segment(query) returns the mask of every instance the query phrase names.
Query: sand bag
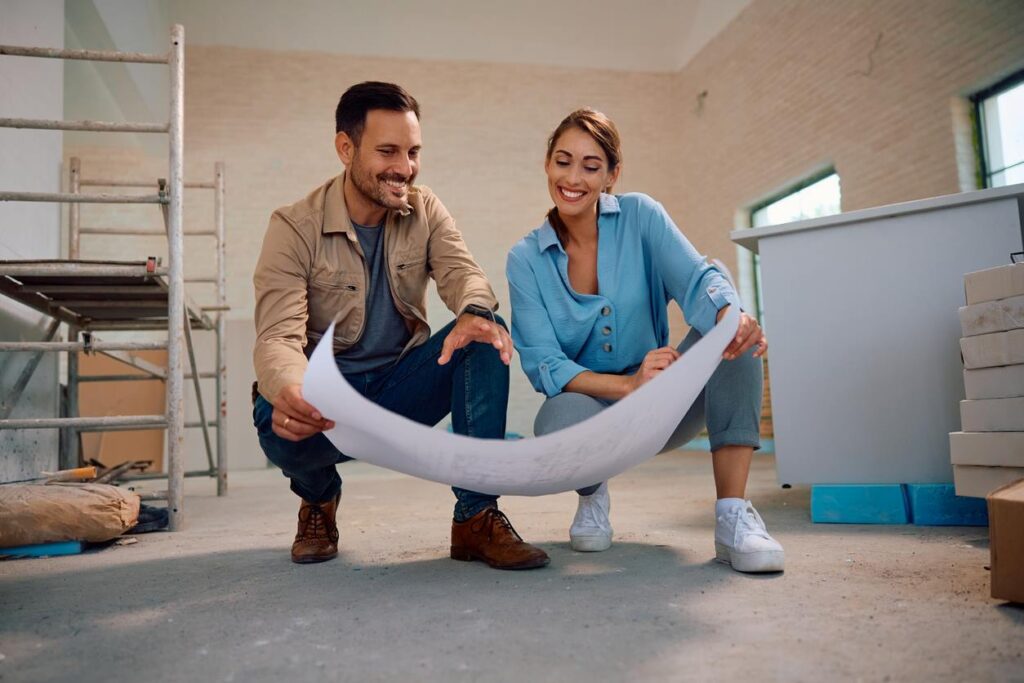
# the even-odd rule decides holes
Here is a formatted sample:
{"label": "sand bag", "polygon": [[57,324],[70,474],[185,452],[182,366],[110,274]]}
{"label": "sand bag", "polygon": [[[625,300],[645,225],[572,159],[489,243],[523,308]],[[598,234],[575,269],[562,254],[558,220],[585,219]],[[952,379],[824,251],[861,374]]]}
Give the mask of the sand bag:
{"label": "sand bag", "polygon": [[0,485],[0,548],[73,540],[101,542],[116,538],[135,524],[139,514],[140,500],[137,494],[109,484],[84,484],[75,486],[57,485]]}

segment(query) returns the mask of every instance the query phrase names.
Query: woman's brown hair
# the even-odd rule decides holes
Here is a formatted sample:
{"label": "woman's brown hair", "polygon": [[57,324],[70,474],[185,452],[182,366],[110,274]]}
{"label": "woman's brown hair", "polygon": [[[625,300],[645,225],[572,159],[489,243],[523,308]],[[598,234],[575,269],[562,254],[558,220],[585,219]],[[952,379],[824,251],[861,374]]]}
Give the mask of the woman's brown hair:
{"label": "woman's brown hair", "polygon": [[[608,171],[613,172],[622,161],[620,138],[615,124],[606,115],[591,108],[581,108],[571,113],[561,122],[548,139],[546,157],[546,161],[550,161],[557,141],[563,133],[572,128],[578,128],[592,137],[602,149],[608,161]],[[567,238],[567,228],[557,212],[557,207],[553,207],[547,214],[547,218],[564,246]],[[610,192],[613,186],[609,185],[604,191]]]}

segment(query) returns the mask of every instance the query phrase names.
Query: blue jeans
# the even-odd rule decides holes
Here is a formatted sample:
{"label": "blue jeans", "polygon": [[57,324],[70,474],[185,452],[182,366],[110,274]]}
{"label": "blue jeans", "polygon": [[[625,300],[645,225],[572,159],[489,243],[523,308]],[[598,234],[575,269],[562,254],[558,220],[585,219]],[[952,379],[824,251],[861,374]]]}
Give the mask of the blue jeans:
{"label": "blue jeans", "polygon": [[[661,452],[681,447],[696,436],[706,425],[712,452],[726,445],[752,446],[755,450],[760,448],[759,428],[762,399],[763,370],[760,358],[754,358],[754,347],[735,360],[723,360],[712,375],[707,384],[670,437]],[[609,406],[612,402],[573,392],[564,392],[545,400],[535,419],[534,429],[536,437],[560,430],[589,418]],[[701,338],[700,333],[693,329],[676,349],[683,354]],[[582,495],[589,495],[596,491],[599,483],[576,491]]]}
{"label": "blue jeans", "polygon": [[[361,394],[378,405],[422,424],[434,426],[451,412],[453,432],[480,438],[504,439],[505,433],[510,369],[501,361],[498,351],[488,344],[472,343],[456,352],[446,365],[438,365],[437,361],[445,338],[454,326],[454,321],[391,366],[377,370],[346,375],[346,380]],[[272,405],[259,395],[254,405],[253,418],[263,452],[291,481],[291,490],[307,501],[319,503],[335,499],[343,483],[335,465],[352,459],[342,453],[321,433],[298,442],[283,439],[272,432]],[[465,521],[485,508],[496,504],[497,497],[453,487],[457,499],[454,515],[456,521]],[[500,317],[496,321],[505,326]]]}

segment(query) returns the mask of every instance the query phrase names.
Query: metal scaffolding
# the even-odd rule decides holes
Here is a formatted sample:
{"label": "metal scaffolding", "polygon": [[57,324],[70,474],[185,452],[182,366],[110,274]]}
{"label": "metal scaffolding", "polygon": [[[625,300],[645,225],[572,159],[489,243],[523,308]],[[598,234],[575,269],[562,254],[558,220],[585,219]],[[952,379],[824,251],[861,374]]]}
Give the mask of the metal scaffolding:
{"label": "metal scaffolding", "polygon": [[[2,293],[54,318],[43,342],[0,342],[0,351],[35,351],[0,410],[0,429],[29,429],[52,428],[63,430],[61,466],[77,465],[78,432],[152,428],[167,430],[167,475],[154,475],[168,478],[167,499],[172,532],[184,526],[183,476],[217,476],[219,496],[226,494],[226,391],[224,217],[224,167],[217,163],[213,182],[185,184],[183,177],[184,71],[184,28],[179,24],[171,27],[169,52],[165,55],[9,46],[0,46],[0,55],[104,61],[167,64],[170,71],[170,112],[167,124],[0,119],[0,127],[168,134],[169,178],[156,183],[82,178],[78,159],[71,159],[70,193],[0,192],[0,201],[33,201],[69,203],[69,260],[0,262],[0,289]],[[78,383],[129,379],[163,379],[166,389],[166,415],[78,417]],[[43,352],[68,352],[68,417],[17,420],[7,418],[28,383]],[[156,258],[132,262],[79,260],[79,241],[83,234],[132,235],[167,234],[168,262],[165,268]],[[166,231],[80,227],[79,205],[83,203],[155,204],[161,207]],[[215,237],[216,276],[187,280],[216,283],[216,303],[201,307],[187,302],[183,270],[184,236],[196,234]],[[216,227],[213,232],[182,230],[184,188],[213,189]],[[77,351],[102,353],[143,371],[144,375],[79,376]],[[210,469],[184,472],[184,431],[188,426],[202,429]],[[196,367],[191,335],[193,328],[216,332],[216,372],[200,372]],[[104,342],[92,338],[97,330],[158,330],[167,329],[167,342]],[[215,378],[218,407],[216,420],[206,416],[199,379]],[[190,424],[185,422],[184,391],[186,378],[193,382],[200,419]],[[157,194],[88,194],[81,187],[155,187]],[[132,352],[149,349],[167,349],[167,368],[151,365]],[[60,324],[68,324],[68,342],[54,341]],[[216,463],[209,431],[216,429]],[[184,372],[186,353],[192,372]]]}

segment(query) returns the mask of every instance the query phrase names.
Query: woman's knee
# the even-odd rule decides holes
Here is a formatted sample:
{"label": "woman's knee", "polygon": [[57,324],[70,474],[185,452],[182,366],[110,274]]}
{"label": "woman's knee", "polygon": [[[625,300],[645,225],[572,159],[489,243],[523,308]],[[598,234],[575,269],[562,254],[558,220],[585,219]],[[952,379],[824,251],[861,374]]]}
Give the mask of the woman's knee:
{"label": "woman's knee", "polygon": [[553,397],[546,399],[539,410],[534,423],[534,434],[539,436],[561,430],[590,418],[603,410],[606,406],[593,397],[582,394],[570,392],[564,392]]}

